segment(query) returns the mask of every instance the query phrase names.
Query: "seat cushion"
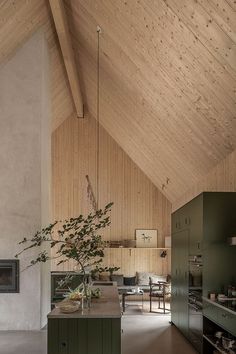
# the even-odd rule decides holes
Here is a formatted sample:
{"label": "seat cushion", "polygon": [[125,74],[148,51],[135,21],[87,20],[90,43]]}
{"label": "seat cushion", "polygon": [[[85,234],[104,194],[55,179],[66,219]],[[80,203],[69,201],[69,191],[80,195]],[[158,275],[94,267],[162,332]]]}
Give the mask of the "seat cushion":
{"label": "seat cushion", "polygon": [[156,290],[152,291],[152,296],[163,296],[163,291],[159,290]]}

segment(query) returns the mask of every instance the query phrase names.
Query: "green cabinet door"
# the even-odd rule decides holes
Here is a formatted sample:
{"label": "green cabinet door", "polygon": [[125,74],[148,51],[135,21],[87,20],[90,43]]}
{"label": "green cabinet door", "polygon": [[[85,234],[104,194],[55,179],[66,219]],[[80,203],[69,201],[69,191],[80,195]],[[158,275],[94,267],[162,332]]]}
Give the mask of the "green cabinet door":
{"label": "green cabinet door", "polygon": [[192,255],[197,255],[202,254],[203,232],[203,194],[202,194],[192,200],[191,203],[188,203],[188,210],[189,228],[190,232],[189,241],[189,254]]}
{"label": "green cabinet door", "polygon": [[236,336],[236,314],[230,312],[222,309],[218,309],[218,318],[217,320],[218,324],[224,328],[233,335]]}
{"label": "green cabinet door", "polygon": [[48,319],[48,354],[121,354],[121,319],[117,318],[63,318]]}
{"label": "green cabinet door", "polygon": [[177,232],[180,231],[181,227],[180,212],[180,210],[178,210],[172,214],[171,224],[171,228],[172,234]]}
{"label": "green cabinet door", "polygon": [[178,233],[173,233],[172,236],[172,244],[171,265],[171,272],[172,276],[171,285],[171,293],[172,291],[171,298],[171,320],[178,328],[179,326],[179,275],[179,268],[178,247]]}
{"label": "green cabinet door", "polygon": [[179,270],[179,291],[180,289],[179,298],[179,327],[185,336],[188,336],[188,258],[189,236],[189,230],[184,230],[178,233],[178,248]]}
{"label": "green cabinet door", "polygon": [[189,234],[188,230],[184,230],[173,234],[172,237],[172,298],[171,302],[172,318],[172,322],[182,331],[185,336],[188,336],[188,242]]}
{"label": "green cabinet door", "polygon": [[190,225],[190,219],[188,211],[189,210],[189,206],[187,203],[187,205],[181,208],[172,214],[172,233],[175,233],[181,231],[185,229],[189,229]]}

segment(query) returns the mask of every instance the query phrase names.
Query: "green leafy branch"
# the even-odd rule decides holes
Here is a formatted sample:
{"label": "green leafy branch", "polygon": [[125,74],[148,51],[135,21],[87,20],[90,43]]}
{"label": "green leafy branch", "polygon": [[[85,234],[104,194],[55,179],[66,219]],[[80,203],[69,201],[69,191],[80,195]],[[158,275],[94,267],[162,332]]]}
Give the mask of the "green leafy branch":
{"label": "green leafy branch", "polygon": [[53,257],[45,250],[39,252],[35,259],[31,260],[29,267],[41,262],[45,262],[52,259],[58,259],[58,265],[67,262],[71,259],[77,262],[81,269],[81,272],[85,273],[86,268],[96,267],[101,263],[104,256],[104,250],[106,243],[98,233],[106,227],[110,225],[110,217],[108,214],[111,210],[113,203],[109,203],[104,209],[100,209],[93,213],[90,213],[86,218],[82,215],[62,221],[56,221],[48,226],[36,232],[32,238],[25,238],[18,244],[29,244],[16,254],[17,258],[24,252],[32,248],[37,247],[41,248],[44,243],[49,243],[51,248],[57,247],[56,256]]}

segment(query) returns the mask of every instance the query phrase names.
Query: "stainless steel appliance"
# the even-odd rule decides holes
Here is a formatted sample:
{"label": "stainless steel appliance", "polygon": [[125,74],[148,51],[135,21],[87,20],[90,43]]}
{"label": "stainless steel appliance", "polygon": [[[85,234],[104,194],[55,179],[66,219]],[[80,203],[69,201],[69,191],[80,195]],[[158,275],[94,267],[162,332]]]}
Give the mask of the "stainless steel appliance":
{"label": "stainless steel appliance", "polygon": [[189,288],[188,305],[189,309],[188,313],[189,319],[189,338],[194,347],[201,353],[202,347],[203,321],[202,310],[202,256],[192,256],[189,260]]}

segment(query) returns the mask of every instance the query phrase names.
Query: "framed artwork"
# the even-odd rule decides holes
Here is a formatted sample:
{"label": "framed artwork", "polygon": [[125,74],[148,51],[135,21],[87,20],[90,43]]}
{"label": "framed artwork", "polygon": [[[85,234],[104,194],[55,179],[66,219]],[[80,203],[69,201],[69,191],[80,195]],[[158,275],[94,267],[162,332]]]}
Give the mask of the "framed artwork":
{"label": "framed artwork", "polygon": [[136,241],[136,247],[148,248],[154,248],[158,247],[157,242],[157,238],[158,230],[154,229],[136,229],[135,233]]}

